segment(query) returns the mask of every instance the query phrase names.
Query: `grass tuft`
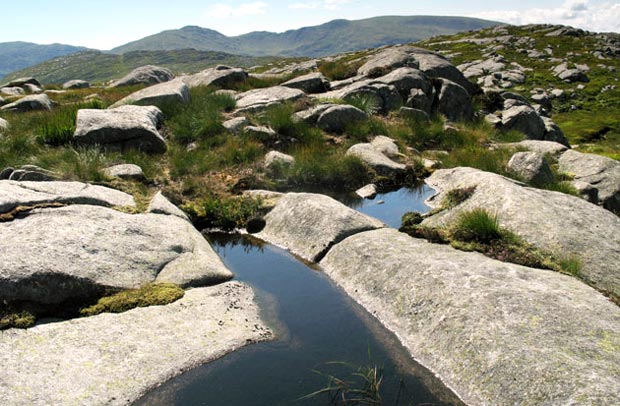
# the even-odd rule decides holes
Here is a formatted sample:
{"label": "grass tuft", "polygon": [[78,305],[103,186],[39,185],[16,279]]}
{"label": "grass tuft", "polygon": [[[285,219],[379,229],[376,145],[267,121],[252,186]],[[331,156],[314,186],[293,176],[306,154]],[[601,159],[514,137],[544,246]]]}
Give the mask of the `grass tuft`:
{"label": "grass tuft", "polygon": [[453,238],[463,241],[484,243],[488,243],[502,238],[502,232],[496,215],[491,215],[485,209],[477,208],[470,211],[464,212],[460,215],[452,231]]}

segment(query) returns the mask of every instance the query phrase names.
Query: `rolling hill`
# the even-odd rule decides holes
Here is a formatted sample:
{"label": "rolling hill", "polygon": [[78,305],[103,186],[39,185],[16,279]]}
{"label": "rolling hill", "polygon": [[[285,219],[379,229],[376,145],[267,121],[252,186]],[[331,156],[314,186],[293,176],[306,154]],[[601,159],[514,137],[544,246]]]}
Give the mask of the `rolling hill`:
{"label": "rolling hill", "polygon": [[383,16],[354,21],[344,20],[335,20],[321,25],[291,30],[282,33],[264,32],[255,32],[233,37],[228,37],[216,31],[195,26],[187,26],[180,29],[164,31],[110,50],[112,53],[121,54],[132,51],[143,50],[170,50],[186,48],[217,51],[238,54],[261,56],[272,55],[317,57],[393,44],[413,42],[435,36],[489,27],[500,23],[486,20],[461,17],[420,16]]}
{"label": "rolling hill", "polygon": [[0,44],[0,79],[9,73],[26,67],[35,65],[39,63],[56,57],[75,53],[81,51],[87,50],[87,48],[61,44],[42,45],[26,42],[6,42]]}
{"label": "rolling hill", "polygon": [[57,57],[43,63],[14,72],[4,78],[8,81],[19,77],[34,77],[45,84],[61,84],[68,80],[75,79],[81,79],[95,83],[118,79],[137,67],[145,65],[157,65],[166,67],[177,73],[193,73],[215,65],[222,64],[243,67],[266,64],[283,58],[242,56],[212,51],[199,51],[192,49],[183,49],[168,51],[134,51],[120,55],[104,53],[99,51],[87,51],[65,56]]}

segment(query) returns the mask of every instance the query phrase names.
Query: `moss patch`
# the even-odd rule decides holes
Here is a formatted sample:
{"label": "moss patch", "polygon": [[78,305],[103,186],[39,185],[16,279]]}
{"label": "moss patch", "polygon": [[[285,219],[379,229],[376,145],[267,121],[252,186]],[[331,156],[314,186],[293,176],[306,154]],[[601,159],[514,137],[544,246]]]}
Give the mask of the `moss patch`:
{"label": "moss patch", "polygon": [[91,316],[106,312],[111,313],[120,313],[138,307],[144,307],[156,305],[165,305],[176,301],[184,296],[184,290],[175,284],[167,283],[154,283],[146,285],[139,289],[133,289],[120,292],[116,294],[99,299],[97,303],[93,305],[80,310],[80,316]]}
{"label": "moss patch", "polygon": [[36,320],[35,316],[25,311],[21,311],[23,312],[4,314],[0,315],[0,330],[12,328],[16,328],[25,329],[33,326]]}

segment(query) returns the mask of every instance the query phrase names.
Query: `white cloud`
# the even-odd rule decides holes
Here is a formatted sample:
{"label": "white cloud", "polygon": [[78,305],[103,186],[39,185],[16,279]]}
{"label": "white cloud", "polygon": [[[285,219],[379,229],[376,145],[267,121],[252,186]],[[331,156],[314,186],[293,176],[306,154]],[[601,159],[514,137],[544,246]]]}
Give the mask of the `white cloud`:
{"label": "white cloud", "polygon": [[569,25],[587,30],[601,32],[620,32],[620,3],[616,2],[606,2],[594,4],[587,0],[567,0],[560,7],[552,8],[534,8],[525,10],[515,11],[508,10],[504,11],[489,11],[472,14],[471,16],[487,19],[500,21],[517,25],[535,23],[545,23]]}
{"label": "white cloud", "polygon": [[349,4],[353,0],[325,0],[321,1],[300,2],[289,5],[289,9],[314,9],[335,10],[339,10],[341,5]]}
{"label": "white cloud", "polygon": [[221,18],[231,18],[265,14],[268,4],[261,1],[241,4],[239,6],[235,7],[226,4],[220,3],[214,5],[204,14],[208,17]]}

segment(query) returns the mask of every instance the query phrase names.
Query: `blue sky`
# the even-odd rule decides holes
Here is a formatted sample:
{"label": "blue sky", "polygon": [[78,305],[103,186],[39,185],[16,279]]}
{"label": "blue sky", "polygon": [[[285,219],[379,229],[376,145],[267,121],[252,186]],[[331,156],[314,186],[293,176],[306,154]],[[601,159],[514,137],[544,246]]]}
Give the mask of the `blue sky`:
{"label": "blue sky", "polygon": [[30,0],[26,1],[3,1],[0,5],[0,15],[4,16],[0,25],[0,42],[15,41],[26,41],[44,44],[56,42],[102,49],[108,49],[168,29],[173,29],[188,25],[196,25],[213,29],[228,35],[235,35],[260,30],[277,32],[323,23],[337,18],[358,19],[382,15],[454,15],[486,18],[515,24],[538,23],[546,22],[566,24],[594,31],[611,31],[620,32],[620,0],[521,0],[517,1],[441,0],[424,1],[408,0],[243,0],[239,1],[223,0],[210,1],[188,0],[115,0],[93,1],[69,0]]}

